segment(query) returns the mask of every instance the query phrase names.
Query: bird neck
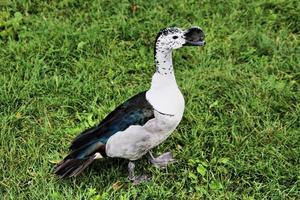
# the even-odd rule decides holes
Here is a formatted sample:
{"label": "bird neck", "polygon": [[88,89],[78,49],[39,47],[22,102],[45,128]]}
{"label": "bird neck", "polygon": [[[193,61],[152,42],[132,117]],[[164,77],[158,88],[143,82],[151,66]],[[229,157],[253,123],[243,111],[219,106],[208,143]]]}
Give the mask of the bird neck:
{"label": "bird neck", "polygon": [[167,78],[171,78],[171,77],[175,78],[173,66],[172,61],[172,50],[170,49],[155,48],[155,59],[156,69],[156,73]]}
{"label": "bird neck", "polygon": [[153,76],[152,79],[152,87],[157,88],[173,86],[177,87],[172,61],[172,51],[171,49],[167,49],[159,48],[155,47],[155,57],[156,71]]}

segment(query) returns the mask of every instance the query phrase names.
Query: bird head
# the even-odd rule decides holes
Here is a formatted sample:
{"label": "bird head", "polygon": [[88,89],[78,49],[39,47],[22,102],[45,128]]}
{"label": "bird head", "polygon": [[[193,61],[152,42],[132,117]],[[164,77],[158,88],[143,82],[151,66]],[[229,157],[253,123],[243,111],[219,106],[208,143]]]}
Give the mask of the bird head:
{"label": "bird head", "polygon": [[205,36],[201,28],[197,27],[192,27],[184,31],[176,27],[169,27],[171,28],[166,28],[160,31],[157,36],[156,39],[156,43],[155,41],[156,48],[163,50],[163,49],[168,50],[176,49],[180,48],[184,46],[202,46],[206,45],[204,40]]}

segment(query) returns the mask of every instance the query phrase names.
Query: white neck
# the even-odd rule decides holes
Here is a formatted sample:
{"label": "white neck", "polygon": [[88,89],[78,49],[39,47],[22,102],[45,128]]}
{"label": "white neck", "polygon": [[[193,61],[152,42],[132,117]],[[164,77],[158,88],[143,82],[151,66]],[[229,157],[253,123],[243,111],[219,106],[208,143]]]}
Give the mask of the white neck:
{"label": "white neck", "polygon": [[162,87],[168,85],[173,85],[177,86],[172,61],[172,50],[170,49],[159,48],[159,44],[158,43],[155,49],[155,57],[156,71],[152,78],[152,87]]}
{"label": "white neck", "polygon": [[156,72],[160,74],[165,76],[170,75],[174,75],[174,72],[172,62],[172,50],[166,49],[156,49],[155,52],[155,56]]}

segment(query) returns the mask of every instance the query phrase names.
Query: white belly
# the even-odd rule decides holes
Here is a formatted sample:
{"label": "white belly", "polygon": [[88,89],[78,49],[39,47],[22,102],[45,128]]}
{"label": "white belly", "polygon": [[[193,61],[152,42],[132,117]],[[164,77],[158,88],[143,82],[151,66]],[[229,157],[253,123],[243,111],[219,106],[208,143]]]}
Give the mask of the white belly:
{"label": "white belly", "polygon": [[118,157],[133,160],[139,159],[150,150],[165,140],[175,129],[181,120],[182,114],[179,116],[168,116],[155,112],[155,118],[150,120],[143,126],[135,125],[130,127],[124,131],[118,132],[109,138],[106,145],[106,154],[110,157]]}

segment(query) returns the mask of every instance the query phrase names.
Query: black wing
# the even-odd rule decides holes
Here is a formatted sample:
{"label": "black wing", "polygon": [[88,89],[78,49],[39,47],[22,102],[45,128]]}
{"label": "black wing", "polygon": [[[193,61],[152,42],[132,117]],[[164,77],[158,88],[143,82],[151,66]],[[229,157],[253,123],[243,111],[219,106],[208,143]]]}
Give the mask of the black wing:
{"label": "black wing", "polygon": [[113,111],[97,126],[92,128],[85,131],[80,135],[75,138],[70,147],[71,152],[70,156],[74,158],[84,158],[98,151],[105,154],[105,145],[108,139],[117,132],[126,130],[129,126],[134,125],[143,125],[150,119],[154,118],[154,110],[150,103],[146,99],[146,90],[134,96],[119,106]]}

